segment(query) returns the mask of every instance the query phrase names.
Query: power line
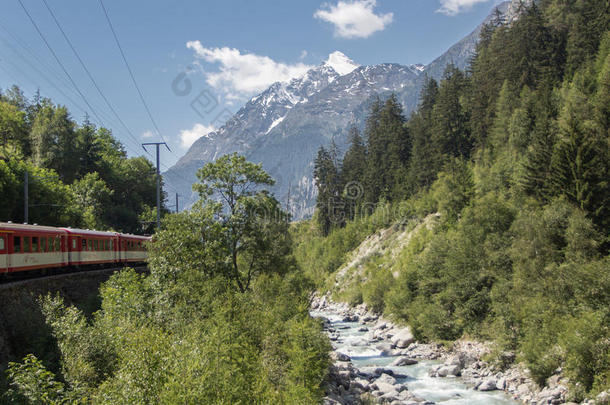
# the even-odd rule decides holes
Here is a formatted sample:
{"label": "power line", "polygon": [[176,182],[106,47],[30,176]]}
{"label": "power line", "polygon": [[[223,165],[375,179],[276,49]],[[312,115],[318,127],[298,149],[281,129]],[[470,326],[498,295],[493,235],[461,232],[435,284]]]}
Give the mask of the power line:
{"label": "power line", "polygon": [[[74,100],[32,63],[29,61],[15,49],[11,47],[16,54],[31,68],[60,93],[77,108],[86,114],[88,112],[79,103]],[[25,72],[26,71],[14,63],[8,58],[4,58],[1,62],[7,62],[27,80],[33,85],[39,89],[42,87],[38,81]],[[121,142],[129,151],[135,155],[139,155],[137,151],[140,147],[134,147],[133,144],[129,144]],[[0,68],[6,72],[13,79],[15,83],[19,82],[13,74],[0,62]],[[153,156],[149,153],[148,153],[151,157]],[[31,93],[35,92],[30,90]],[[4,40],[1,37],[0,40]],[[139,145],[139,142],[135,143]]]}
{"label": "power line", "polygon": [[[111,30],[123,60],[126,66],[133,83],[139,95],[141,101],[144,106],[147,113],[154,127],[158,134],[165,143],[166,141],[158,127],[146,102],[142,92],[139,87],[136,80],[131,68],[127,60],[117,35],[112,24],[107,11],[104,5],[103,0],[98,0],[104,13],[109,26]],[[171,149],[167,149],[172,153]]]}
{"label": "power line", "polygon": [[85,103],[95,116],[97,119],[100,125],[104,126],[103,125],[102,121],[90,104],[84,95],[78,87],[72,77],[67,70],[49,43],[28,11],[21,0],[17,0],[28,17],[30,21],[45,44],[72,84]]}
{"label": "power line", "polygon": [[[108,107],[132,139],[137,143],[139,143],[139,141],[133,134],[118,114],[102,91],[84,62],[68,37],[49,5],[47,0],[42,0],[57,26],[60,31],[81,65],[89,78]],[[152,155],[146,151],[151,157]]]}
{"label": "power line", "polygon": [[[0,28],[11,36],[24,49],[35,59],[37,63],[33,63],[7,40],[0,38],[12,51],[30,67],[33,71],[39,75],[66,98],[70,102],[84,113],[87,113],[86,109],[84,108],[64,91],[78,95],[70,86],[69,82],[50,66],[45,63],[27,44],[4,26],[0,23]],[[131,151],[134,155],[142,154],[138,152],[140,143],[131,132],[131,139],[125,139],[133,142],[133,144],[122,143]],[[31,83],[40,88],[40,84],[28,75],[16,65],[12,63],[10,59],[7,59],[6,62],[11,63],[16,70],[21,72]],[[104,126],[101,121],[100,116],[104,117],[104,120],[112,122],[112,118],[107,116],[100,111],[96,115],[100,125]],[[36,66],[39,66],[50,74],[55,78],[50,78],[41,70]],[[58,85],[66,86],[64,90]],[[153,157],[149,152],[145,152],[152,158]],[[53,79],[57,81],[56,85]]]}

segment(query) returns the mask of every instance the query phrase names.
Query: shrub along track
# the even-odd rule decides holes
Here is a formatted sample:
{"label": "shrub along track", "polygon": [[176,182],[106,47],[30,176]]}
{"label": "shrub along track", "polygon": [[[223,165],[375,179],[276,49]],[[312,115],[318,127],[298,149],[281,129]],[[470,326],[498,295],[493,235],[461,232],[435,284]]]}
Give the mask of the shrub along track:
{"label": "shrub along track", "polygon": [[[39,297],[49,294],[61,296],[67,305],[73,305],[81,309],[88,316],[100,308],[99,287],[115,272],[121,270],[127,266],[115,266],[111,268],[63,271],[59,274],[42,275],[38,274],[18,279],[5,279],[0,285],[0,403],[2,403],[1,395],[6,390],[5,371],[10,361],[21,361],[25,355],[32,353],[48,365],[54,364],[59,355],[55,340],[46,324],[38,302]],[[137,272],[148,272],[147,266],[132,266]]]}

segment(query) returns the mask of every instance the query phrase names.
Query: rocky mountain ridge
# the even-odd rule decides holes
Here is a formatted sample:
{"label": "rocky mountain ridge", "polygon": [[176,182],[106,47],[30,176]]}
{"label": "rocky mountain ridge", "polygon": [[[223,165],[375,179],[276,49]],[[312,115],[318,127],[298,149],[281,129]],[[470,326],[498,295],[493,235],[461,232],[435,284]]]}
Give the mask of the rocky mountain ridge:
{"label": "rocky mountain ridge", "polygon": [[[271,190],[282,204],[289,209],[296,220],[312,215],[316,197],[316,191],[312,174],[315,155],[320,146],[325,146],[333,139],[341,151],[346,151],[348,129],[352,126],[362,128],[370,102],[377,97],[383,98],[394,92],[403,105],[406,116],[416,108],[420,90],[426,77],[440,78],[447,64],[452,63],[461,68],[465,67],[473,53],[483,23],[471,33],[426,67],[420,64],[408,66],[390,63],[367,66],[359,66],[339,51],[333,52],[324,63],[311,69],[302,76],[287,82],[277,82],[245,104],[223,127],[197,140],[180,160],[164,174],[164,180],[188,199],[183,206],[187,207],[198,199],[189,186],[196,181],[195,173],[204,164],[228,153],[238,152],[254,162],[260,163],[276,180],[276,184]],[[514,18],[516,1],[499,4],[498,9],[509,19]],[[484,23],[495,17],[493,12]]]}

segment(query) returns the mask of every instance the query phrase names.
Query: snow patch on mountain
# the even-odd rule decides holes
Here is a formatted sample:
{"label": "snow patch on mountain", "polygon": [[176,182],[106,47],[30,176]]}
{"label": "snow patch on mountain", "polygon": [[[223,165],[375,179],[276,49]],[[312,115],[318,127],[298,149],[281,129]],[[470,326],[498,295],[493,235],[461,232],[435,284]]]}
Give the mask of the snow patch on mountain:
{"label": "snow patch on mountain", "polygon": [[355,69],[360,66],[354,62],[348,57],[340,51],[336,51],[331,53],[325,63],[325,65],[332,67],[338,74],[342,76],[352,72]]}
{"label": "snow patch on mountain", "polygon": [[280,123],[283,121],[286,116],[286,115],[283,116],[273,121],[269,128],[266,132],[267,135],[274,127],[275,127]]}

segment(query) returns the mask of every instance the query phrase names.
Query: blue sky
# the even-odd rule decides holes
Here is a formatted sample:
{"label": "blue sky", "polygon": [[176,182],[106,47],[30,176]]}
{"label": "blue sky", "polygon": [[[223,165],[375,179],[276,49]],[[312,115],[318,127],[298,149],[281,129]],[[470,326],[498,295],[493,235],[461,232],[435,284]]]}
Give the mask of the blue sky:
{"label": "blue sky", "polygon": [[[129,63],[161,134],[157,133],[131,81],[98,0],[46,0],[65,32],[104,94],[127,127],[123,127],[102,99],[69,47],[42,0],[21,0],[48,42],[104,125],[112,129],[132,156],[144,153],[138,143],[167,140],[173,152],[163,151],[164,170],[184,154],[191,142],[220,124],[254,95],[277,79],[289,79],[326,60],[329,54],[339,50],[361,65],[389,62],[405,64],[428,63],[476,27],[490,11],[496,0],[334,0],[266,1],[244,0],[204,1],[103,0]],[[3,0],[0,16],[0,89],[17,83],[29,97],[37,89],[58,103],[67,105],[77,121],[81,121],[86,111],[98,121],[74,88],[42,40],[17,0]],[[198,109],[190,106],[195,100],[199,102]]]}

